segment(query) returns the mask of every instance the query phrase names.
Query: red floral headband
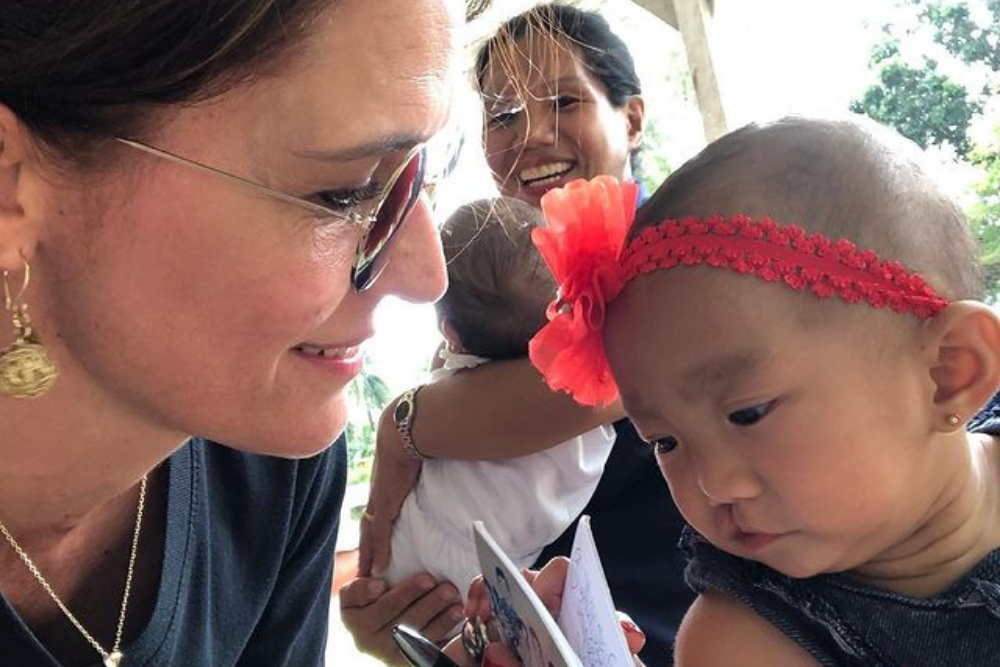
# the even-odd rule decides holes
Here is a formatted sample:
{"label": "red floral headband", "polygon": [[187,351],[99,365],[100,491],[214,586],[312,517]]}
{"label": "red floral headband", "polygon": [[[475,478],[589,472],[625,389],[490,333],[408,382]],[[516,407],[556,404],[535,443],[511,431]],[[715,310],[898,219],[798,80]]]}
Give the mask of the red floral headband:
{"label": "red floral headband", "polygon": [[893,261],[882,260],[872,250],[860,249],[844,238],[836,241],[793,225],[781,225],[767,218],[755,220],[745,215],[667,220],[645,229],[624,248],[624,242],[634,216],[637,186],[628,182],[620,184],[611,176],[600,176],[590,181],[578,180],[546,194],[540,203],[549,227],[534,230],[532,237],[559,286],[558,298],[547,310],[549,321],[529,343],[529,357],[553,390],[569,392],[577,402],[587,405],[608,404],[618,396],[604,351],[603,330],[606,304],[615,298],[630,279],[658,270],[697,265],[734,270],[826,298],[835,296],[849,303],[865,303],[876,308],[888,308],[924,319],[934,316],[948,305],[922,278]]}

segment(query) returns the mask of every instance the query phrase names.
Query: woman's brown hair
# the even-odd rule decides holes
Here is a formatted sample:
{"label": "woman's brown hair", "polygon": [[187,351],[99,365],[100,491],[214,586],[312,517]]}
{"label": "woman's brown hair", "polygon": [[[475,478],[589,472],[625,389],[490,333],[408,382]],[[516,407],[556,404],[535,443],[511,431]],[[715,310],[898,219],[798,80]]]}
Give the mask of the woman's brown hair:
{"label": "woman's brown hair", "polygon": [[[88,152],[109,136],[138,134],[151,109],[210,98],[281,65],[288,49],[300,40],[317,14],[333,4],[333,0],[4,0],[0,5],[0,103],[9,107],[43,144],[74,160],[84,160]],[[470,0],[467,6],[471,15],[481,11],[489,2]]]}

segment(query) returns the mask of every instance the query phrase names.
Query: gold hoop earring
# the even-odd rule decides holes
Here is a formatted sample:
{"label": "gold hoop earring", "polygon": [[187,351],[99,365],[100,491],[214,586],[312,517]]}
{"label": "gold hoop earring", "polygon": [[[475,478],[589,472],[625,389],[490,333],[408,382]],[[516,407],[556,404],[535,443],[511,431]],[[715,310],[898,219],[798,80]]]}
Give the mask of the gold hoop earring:
{"label": "gold hoop earring", "polygon": [[955,414],[949,414],[946,418],[947,424],[951,427],[957,427],[961,423],[961,419],[959,415]]}
{"label": "gold hoop earring", "polygon": [[30,264],[22,252],[22,259],[24,263],[24,275],[21,288],[16,297],[12,297],[9,282],[9,272],[3,271],[3,280],[5,309],[10,312],[15,331],[15,340],[11,346],[0,352],[0,393],[15,398],[33,398],[42,396],[49,391],[59,374],[59,370],[33,332],[27,304],[24,303],[23,298],[30,281]]}

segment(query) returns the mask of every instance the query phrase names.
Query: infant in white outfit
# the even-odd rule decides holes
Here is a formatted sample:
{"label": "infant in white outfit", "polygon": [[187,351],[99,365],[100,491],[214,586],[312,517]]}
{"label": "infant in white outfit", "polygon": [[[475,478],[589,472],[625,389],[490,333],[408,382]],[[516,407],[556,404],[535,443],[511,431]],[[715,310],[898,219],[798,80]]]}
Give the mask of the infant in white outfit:
{"label": "infant in white outfit", "polygon": [[[418,482],[405,501],[394,528],[390,566],[381,574],[391,584],[423,570],[454,583],[464,595],[472,579],[480,573],[472,533],[472,522],[480,519],[517,566],[531,566],[545,546],[557,538],[579,515],[595,491],[615,438],[613,426],[604,425],[543,451],[512,459],[485,461],[442,459],[425,459]],[[444,364],[432,373],[431,380],[494,360],[526,357],[528,341],[545,322],[545,308],[555,295],[555,283],[531,240],[531,230],[544,222],[539,211],[517,200],[501,198],[474,202],[458,209],[443,225],[441,233],[448,268],[449,288],[437,306],[439,324],[448,346],[439,353]]]}

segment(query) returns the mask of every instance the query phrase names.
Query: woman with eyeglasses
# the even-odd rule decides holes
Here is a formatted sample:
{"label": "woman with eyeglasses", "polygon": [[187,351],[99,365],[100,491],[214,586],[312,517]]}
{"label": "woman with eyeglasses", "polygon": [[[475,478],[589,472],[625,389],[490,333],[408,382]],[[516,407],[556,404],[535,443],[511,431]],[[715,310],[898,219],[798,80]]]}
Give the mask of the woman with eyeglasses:
{"label": "woman with eyeglasses", "polygon": [[[361,574],[377,573],[385,566],[392,522],[420,467],[411,450],[433,457],[506,458],[542,450],[604,423],[615,422],[617,439],[596,492],[584,512],[591,515],[594,534],[615,601],[646,634],[643,658],[650,667],[665,667],[672,663],[672,642],[678,626],[694,595],[683,580],[684,559],[677,546],[683,522],[657,469],[652,449],[640,439],[618,404],[599,410],[582,409],[566,396],[550,392],[527,359],[492,363],[410,392],[387,410],[380,425],[373,490],[362,526]],[[599,14],[560,4],[543,4],[507,21],[480,50],[474,69],[485,112],[484,148],[499,191],[537,206],[544,192],[574,180],[608,173],[622,179],[634,178],[645,113],[640,84],[627,47]],[[443,639],[462,610],[448,604],[460,600],[452,587],[422,574],[388,589],[380,579],[366,576],[341,589],[341,614],[361,648],[402,665],[388,636],[388,628],[402,620],[435,639]],[[569,553],[576,524],[543,551],[536,564]],[[393,418],[402,403],[414,416],[402,425]],[[531,489],[510,489],[511,494],[531,493]]]}
{"label": "woman with eyeglasses", "polygon": [[345,386],[361,369],[361,347],[372,334],[372,310],[385,295],[430,302],[444,290],[444,272],[438,238],[420,194],[426,167],[423,146],[448,116],[453,58],[466,7],[457,0],[9,0],[0,4],[0,264],[4,293],[0,342],[0,664],[21,666],[322,665],[338,512],[345,484]]}

